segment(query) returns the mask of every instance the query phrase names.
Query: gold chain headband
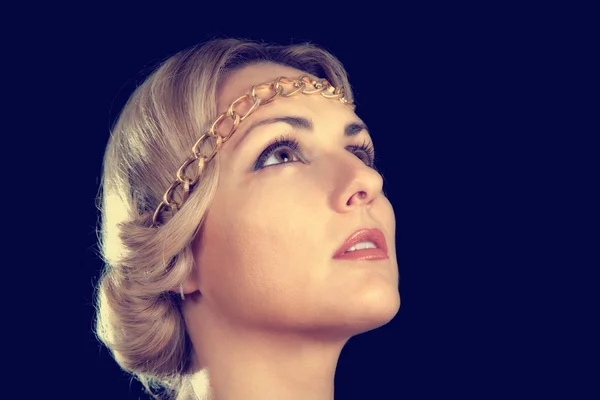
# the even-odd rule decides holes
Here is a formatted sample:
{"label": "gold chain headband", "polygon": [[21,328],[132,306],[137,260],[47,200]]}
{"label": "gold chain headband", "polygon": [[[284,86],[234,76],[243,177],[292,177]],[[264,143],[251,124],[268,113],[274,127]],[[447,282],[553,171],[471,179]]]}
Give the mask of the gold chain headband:
{"label": "gold chain headband", "polygon": [[[161,202],[155,210],[151,227],[158,227],[157,219],[162,209],[168,207],[173,214],[179,209],[188,198],[191,188],[198,183],[199,179],[202,174],[207,163],[211,161],[221,147],[236,131],[240,122],[247,118],[261,106],[271,103],[277,97],[289,97],[299,92],[306,94],[320,93],[323,97],[331,99],[339,99],[343,104],[354,105],[351,101],[345,98],[343,87],[334,88],[326,79],[316,81],[305,75],[303,75],[297,79],[278,77],[275,81],[254,85],[250,93],[242,96],[232,102],[227,111],[220,115],[212,124],[208,132],[202,135],[192,147],[192,153],[179,169],[176,175],[176,179],[166,191]],[[202,156],[198,151],[203,141],[209,137],[216,138],[216,146],[208,157]],[[215,131],[217,126],[227,118],[233,119],[233,124],[227,136],[223,137]],[[250,109],[241,117],[233,108],[245,101],[253,103]],[[197,160],[198,164],[198,173],[195,179],[189,178],[186,174],[186,169]],[[263,88],[272,89],[274,93],[264,100],[256,96],[256,91]],[[183,187],[182,201],[178,203],[173,200],[174,192],[179,186]],[[293,89],[285,94],[283,85],[292,85]],[[315,89],[309,89],[306,85],[310,85]]]}

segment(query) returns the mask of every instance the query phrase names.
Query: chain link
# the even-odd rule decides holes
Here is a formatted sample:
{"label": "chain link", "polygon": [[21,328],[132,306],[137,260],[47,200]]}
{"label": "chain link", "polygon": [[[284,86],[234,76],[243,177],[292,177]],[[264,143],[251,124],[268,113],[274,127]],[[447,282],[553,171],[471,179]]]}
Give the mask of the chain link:
{"label": "chain link", "polygon": [[[208,131],[202,135],[192,147],[192,153],[177,171],[176,180],[172,183],[163,196],[163,198],[154,213],[151,227],[158,227],[158,217],[163,210],[169,209],[173,214],[180,209],[189,196],[190,190],[198,183],[206,165],[212,160],[224,143],[228,141],[238,128],[239,124],[261,107],[272,102],[278,97],[290,97],[298,93],[309,94],[319,93],[324,97],[330,99],[337,99],[348,105],[354,104],[345,97],[343,87],[334,88],[326,79],[316,81],[305,74],[296,79],[284,77],[278,77],[275,81],[258,84],[253,86],[250,93],[241,96],[232,102],[227,111],[217,117]],[[208,156],[200,155],[200,148],[206,139],[215,139],[216,143]],[[217,130],[227,119],[231,119],[232,125],[226,136],[222,136]],[[186,172],[189,167],[197,161],[197,173],[195,178],[190,178]],[[235,109],[244,102],[251,106],[242,117]],[[267,89],[273,93],[263,99],[257,95],[257,90]],[[179,187],[183,188],[179,204],[174,199],[174,195]],[[286,93],[283,85],[292,85],[292,89]],[[307,87],[311,85],[312,89]]]}

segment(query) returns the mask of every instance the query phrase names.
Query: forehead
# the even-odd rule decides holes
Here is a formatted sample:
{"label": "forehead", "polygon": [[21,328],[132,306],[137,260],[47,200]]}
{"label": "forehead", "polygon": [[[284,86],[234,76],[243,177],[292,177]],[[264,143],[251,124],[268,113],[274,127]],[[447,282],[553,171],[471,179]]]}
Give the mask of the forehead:
{"label": "forehead", "polygon": [[[328,99],[319,95],[300,94],[290,97],[280,97],[265,107],[260,107],[241,123],[236,133],[224,148],[225,153],[237,147],[237,143],[245,134],[245,130],[255,122],[275,117],[299,117],[309,120],[320,130],[343,130],[345,125],[351,122],[363,123],[355,113],[354,108],[333,99]],[[246,66],[231,73],[224,81],[218,93],[218,114],[225,112],[232,103],[241,96],[250,93],[254,85],[276,81],[277,77],[297,78],[304,75],[317,80],[321,78],[294,68],[271,63],[266,63]],[[236,108],[237,113],[244,114],[250,107],[250,103],[245,102]],[[272,94],[272,89],[268,92],[261,92],[260,97],[265,98]]]}

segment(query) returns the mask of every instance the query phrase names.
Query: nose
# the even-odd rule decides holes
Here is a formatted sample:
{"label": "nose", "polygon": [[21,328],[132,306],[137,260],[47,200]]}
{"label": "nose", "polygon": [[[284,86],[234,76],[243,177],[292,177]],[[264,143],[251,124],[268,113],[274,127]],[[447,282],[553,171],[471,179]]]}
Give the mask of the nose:
{"label": "nose", "polygon": [[335,158],[335,172],[333,175],[333,186],[332,199],[334,208],[339,212],[347,212],[357,207],[364,205],[370,206],[374,199],[383,194],[383,176],[376,170],[368,166],[359,158],[356,155],[346,152],[346,154]]}

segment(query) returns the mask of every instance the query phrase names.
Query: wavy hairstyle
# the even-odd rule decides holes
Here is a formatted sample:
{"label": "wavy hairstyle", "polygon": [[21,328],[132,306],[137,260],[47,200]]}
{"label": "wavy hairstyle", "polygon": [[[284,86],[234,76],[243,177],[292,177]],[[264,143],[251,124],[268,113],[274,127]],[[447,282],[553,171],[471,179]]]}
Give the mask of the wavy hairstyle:
{"label": "wavy hairstyle", "polygon": [[95,329],[97,337],[109,350],[120,367],[137,378],[153,398],[180,399],[192,395],[187,392],[192,346],[187,334],[178,296],[172,292],[191,272],[195,265],[190,244],[199,232],[217,187],[220,159],[218,153],[207,166],[200,180],[181,209],[173,216],[163,211],[161,228],[151,228],[153,213],[173,179],[175,173],[189,155],[191,147],[218,115],[217,100],[220,87],[231,72],[247,65],[268,62],[289,66],[327,80],[335,86],[343,86],[348,100],[354,100],[346,72],[340,61],[326,50],[310,43],[279,45],[232,38],[221,38],[184,50],[167,59],[133,92],[111,130],[103,161],[101,182],[97,199],[97,207],[101,216],[97,230],[99,251],[104,267],[96,288],[96,308]]}

